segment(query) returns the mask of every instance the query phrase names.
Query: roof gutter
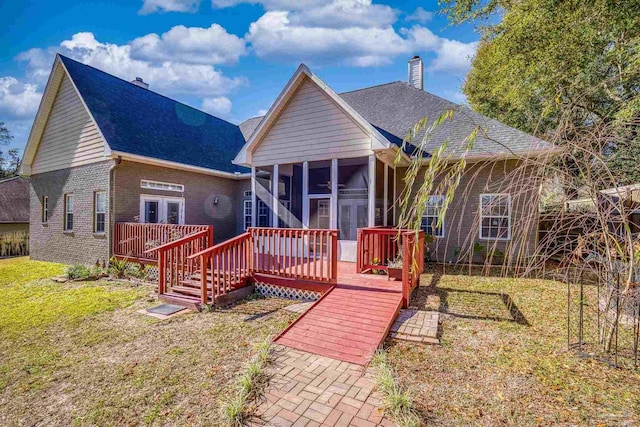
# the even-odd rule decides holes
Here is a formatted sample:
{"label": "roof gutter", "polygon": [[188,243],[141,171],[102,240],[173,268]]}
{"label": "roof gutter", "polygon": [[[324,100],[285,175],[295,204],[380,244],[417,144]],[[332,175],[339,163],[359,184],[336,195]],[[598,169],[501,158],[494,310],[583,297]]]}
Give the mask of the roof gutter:
{"label": "roof gutter", "polygon": [[111,158],[116,158],[120,157],[122,160],[126,160],[141,163],[170,168],[219,177],[229,179],[236,180],[251,179],[251,173],[232,173],[196,166],[188,165],[181,163],[164,160],[117,151],[111,151]]}

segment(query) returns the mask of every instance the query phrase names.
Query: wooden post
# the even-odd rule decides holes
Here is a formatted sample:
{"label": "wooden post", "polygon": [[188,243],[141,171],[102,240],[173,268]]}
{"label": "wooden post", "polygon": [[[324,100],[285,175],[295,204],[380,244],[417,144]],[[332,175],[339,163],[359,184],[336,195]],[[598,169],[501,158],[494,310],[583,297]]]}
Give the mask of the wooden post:
{"label": "wooden post", "polygon": [[210,247],[214,245],[214,232],[213,227],[211,224],[208,228],[209,233],[208,236],[208,246],[206,247]]}
{"label": "wooden post", "polygon": [[161,295],[165,293],[166,277],[166,268],[165,261],[166,263],[165,255],[164,251],[159,251],[158,258],[158,265],[159,269],[158,276],[158,294]]}
{"label": "wooden post", "polygon": [[357,229],[357,242],[356,265],[356,269],[357,273],[362,273],[363,269],[363,233],[363,229]]}
{"label": "wooden post", "polygon": [[376,159],[375,154],[369,155],[368,164],[368,173],[369,177],[368,196],[368,227],[375,227],[375,206],[376,196],[375,192],[376,186]]}
{"label": "wooden post", "polygon": [[332,242],[331,243],[331,283],[337,283],[337,273],[338,251],[338,231],[334,229],[331,233]]}
{"label": "wooden post", "polygon": [[409,300],[410,294],[410,286],[409,282],[410,278],[410,272],[412,260],[411,259],[411,249],[409,246],[409,234],[403,232],[402,238],[403,246],[402,250],[403,252],[402,283],[402,302],[403,308],[407,308]]}
{"label": "wooden post", "polygon": [[[201,304],[208,304],[207,286],[208,266],[208,256],[204,255],[200,255],[201,267]],[[215,301],[215,295],[213,287],[213,278],[214,272],[212,269],[212,300]]]}

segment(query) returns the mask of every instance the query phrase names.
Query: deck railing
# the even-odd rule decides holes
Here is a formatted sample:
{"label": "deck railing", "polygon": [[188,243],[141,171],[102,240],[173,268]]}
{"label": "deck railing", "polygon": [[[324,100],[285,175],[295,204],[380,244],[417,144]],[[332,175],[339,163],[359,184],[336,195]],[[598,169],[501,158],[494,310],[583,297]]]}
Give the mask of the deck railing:
{"label": "deck railing", "polygon": [[210,225],[193,225],[159,224],[118,222],[114,224],[112,243],[113,241],[113,255],[139,260],[152,262],[157,260],[158,251],[149,251],[152,249],[176,240],[199,231],[208,231],[210,241],[213,242],[213,227]]}
{"label": "deck railing", "polygon": [[198,265],[204,266],[200,275],[201,301],[204,304],[214,301],[215,297],[226,294],[247,284],[247,280],[255,274],[262,274],[334,284],[337,280],[337,265],[338,257],[337,250],[338,230],[330,230],[255,228],[250,228],[247,232],[232,239],[190,255],[186,258],[191,261],[198,259]]}
{"label": "deck railing", "polygon": [[189,261],[197,261],[199,265],[203,266],[200,276],[201,304],[207,304],[214,301],[216,296],[224,295],[233,290],[245,286],[250,275],[252,262],[251,241],[251,236],[248,232],[214,246],[188,256]]}
{"label": "deck railing", "polygon": [[196,273],[200,272],[202,264],[200,258],[191,256],[211,247],[212,241],[212,232],[208,229],[204,229],[146,251],[143,254],[148,257],[153,256],[157,257],[158,261],[158,293],[161,295],[167,293],[172,287],[181,285],[181,282],[189,279]]}
{"label": "deck railing", "polygon": [[377,270],[388,271],[388,262],[402,258],[402,273],[403,307],[407,307],[411,293],[419,284],[420,275],[424,269],[424,230],[417,233],[412,230],[400,230],[393,228],[377,227],[358,229],[357,240],[357,251],[356,266],[357,272],[362,273]]}
{"label": "deck railing", "polygon": [[274,275],[289,278],[294,278],[319,282],[335,283],[337,279],[337,264],[338,256],[337,252],[338,230],[318,229],[289,229],[267,228],[249,228],[252,240],[254,257],[253,272]]}

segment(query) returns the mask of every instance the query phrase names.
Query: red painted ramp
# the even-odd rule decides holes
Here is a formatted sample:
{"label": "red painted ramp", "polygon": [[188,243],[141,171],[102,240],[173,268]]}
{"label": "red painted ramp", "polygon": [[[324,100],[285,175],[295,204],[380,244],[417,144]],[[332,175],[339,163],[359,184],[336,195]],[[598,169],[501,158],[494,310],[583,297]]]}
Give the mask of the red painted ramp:
{"label": "red painted ramp", "polygon": [[380,344],[385,338],[402,305],[401,283],[387,281],[385,276],[346,274],[339,274],[340,283],[326,294],[279,336],[275,342],[289,347],[340,360],[363,365],[367,364]]}

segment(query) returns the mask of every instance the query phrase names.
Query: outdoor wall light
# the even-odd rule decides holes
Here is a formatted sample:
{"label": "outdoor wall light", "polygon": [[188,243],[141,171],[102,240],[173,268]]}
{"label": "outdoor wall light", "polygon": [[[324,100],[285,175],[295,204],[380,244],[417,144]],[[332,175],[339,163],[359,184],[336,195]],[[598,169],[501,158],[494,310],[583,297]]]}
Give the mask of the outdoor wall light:
{"label": "outdoor wall light", "polygon": [[213,203],[214,205],[218,205],[219,200],[217,196],[215,198],[214,196]]}

